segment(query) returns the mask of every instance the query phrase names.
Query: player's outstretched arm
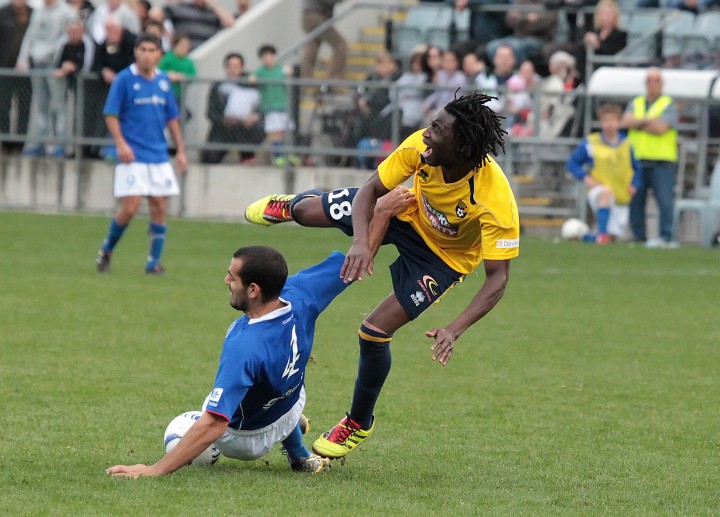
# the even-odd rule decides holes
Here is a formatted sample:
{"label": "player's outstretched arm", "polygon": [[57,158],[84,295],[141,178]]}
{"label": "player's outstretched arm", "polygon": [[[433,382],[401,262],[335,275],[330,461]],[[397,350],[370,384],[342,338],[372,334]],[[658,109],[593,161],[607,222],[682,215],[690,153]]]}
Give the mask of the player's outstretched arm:
{"label": "player's outstretched arm", "polygon": [[355,197],[352,208],[353,244],[348,252],[340,274],[346,282],[363,279],[365,273],[372,275],[373,255],[370,244],[369,226],[374,214],[374,209],[378,198],[390,192],[380,180],[377,170],[360,189]]}
{"label": "player's outstretched arm", "polygon": [[162,476],[173,472],[184,466],[189,464],[223,434],[227,428],[228,422],[222,417],[204,411],[200,418],[188,431],[173,449],[153,465],[140,464],[131,466],[117,465],[107,469],[106,473],[115,476],[121,476],[133,478]]}
{"label": "player's outstretched arm", "polygon": [[485,280],[481,288],[464,311],[457,316],[450,324],[443,328],[436,328],[426,332],[426,337],[435,338],[431,348],[433,352],[432,359],[437,360],[444,366],[449,360],[452,354],[455,342],[464,331],[490,311],[502,297],[509,278],[510,259],[506,260],[483,260],[486,276]]}

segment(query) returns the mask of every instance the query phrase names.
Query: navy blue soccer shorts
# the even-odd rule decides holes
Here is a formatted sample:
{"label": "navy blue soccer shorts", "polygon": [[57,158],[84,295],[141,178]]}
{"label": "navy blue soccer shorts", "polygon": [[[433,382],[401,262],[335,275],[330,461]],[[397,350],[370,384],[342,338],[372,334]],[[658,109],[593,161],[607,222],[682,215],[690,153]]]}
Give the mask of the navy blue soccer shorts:
{"label": "navy blue soccer shorts", "polygon": [[[452,269],[431,250],[410,224],[396,218],[392,218],[382,244],[393,244],[399,252],[399,258],[391,264],[390,269],[394,293],[409,318],[413,320],[433,304],[452,286],[463,279],[464,275]],[[346,188],[323,193],[322,204],[325,215],[335,226],[349,236],[353,235],[351,216],[352,212],[352,202],[359,188]]]}

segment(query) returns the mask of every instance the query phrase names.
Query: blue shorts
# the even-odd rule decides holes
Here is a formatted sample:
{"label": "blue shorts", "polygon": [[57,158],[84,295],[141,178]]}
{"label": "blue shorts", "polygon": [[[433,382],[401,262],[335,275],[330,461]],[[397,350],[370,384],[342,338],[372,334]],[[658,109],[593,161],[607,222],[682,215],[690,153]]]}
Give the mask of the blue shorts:
{"label": "blue shorts", "polygon": [[[392,218],[382,244],[393,244],[399,252],[399,257],[390,267],[394,293],[409,318],[413,320],[434,303],[457,282],[462,281],[464,275],[452,269],[433,252],[416,232],[409,223]],[[338,228],[349,236],[353,235],[351,216],[352,202],[359,188],[346,188],[324,193],[322,197],[323,210],[327,218]]]}

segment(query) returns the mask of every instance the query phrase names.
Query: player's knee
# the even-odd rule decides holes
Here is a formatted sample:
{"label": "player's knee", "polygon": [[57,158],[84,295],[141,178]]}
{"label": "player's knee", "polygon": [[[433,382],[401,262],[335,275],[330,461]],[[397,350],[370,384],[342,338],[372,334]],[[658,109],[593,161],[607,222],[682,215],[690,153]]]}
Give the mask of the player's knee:
{"label": "player's knee", "polygon": [[317,214],[318,208],[322,212],[321,197],[324,193],[324,191],[317,189],[313,189],[301,193],[297,195],[290,205],[290,212],[293,218],[293,220],[302,225],[307,225],[312,220],[313,214]]}
{"label": "player's knee", "polygon": [[363,322],[360,327],[358,332],[359,336],[359,343],[361,348],[361,352],[366,349],[382,350],[389,346],[392,336],[386,333],[380,329],[366,322]]}

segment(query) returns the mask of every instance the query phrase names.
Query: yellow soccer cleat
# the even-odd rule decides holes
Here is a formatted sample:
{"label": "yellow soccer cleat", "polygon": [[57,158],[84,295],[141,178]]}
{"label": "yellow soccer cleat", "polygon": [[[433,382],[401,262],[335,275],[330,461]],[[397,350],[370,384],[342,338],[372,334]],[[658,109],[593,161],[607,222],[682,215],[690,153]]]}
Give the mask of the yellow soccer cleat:
{"label": "yellow soccer cleat", "polygon": [[312,448],[313,452],[321,456],[328,458],[335,459],[343,457],[370,437],[374,429],[374,419],[370,429],[365,430],[361,429],[357,423],[352,420],[347,416],[335,426],[327,431],[314,442]]}
{"label": "yellow soccer cleat", "polygon": [[287,195],[273,194],[254,202],[248,206],[245,212],[245,218],[250,223],[268,226],[274,224],[285,222],[293,220],[290,210],[290,204],[296,195]]}

